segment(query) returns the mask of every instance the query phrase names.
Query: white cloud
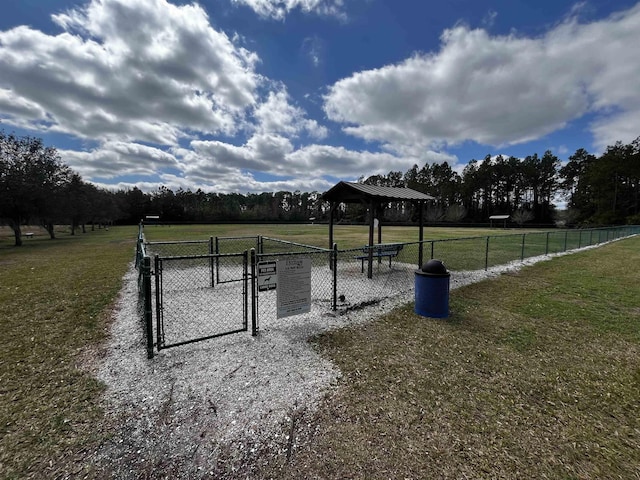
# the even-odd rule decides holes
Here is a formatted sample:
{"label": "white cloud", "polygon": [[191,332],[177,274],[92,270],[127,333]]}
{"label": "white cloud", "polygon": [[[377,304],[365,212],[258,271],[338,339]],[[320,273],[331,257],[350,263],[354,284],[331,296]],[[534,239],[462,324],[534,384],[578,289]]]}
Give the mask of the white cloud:
{"label": "white cloud", "polygon": [[[322,192],[327,190],[334,185],[321,178],[303,178],[286,179],[271,181],[258,181],[251,173],[238,171],[231,174],[213,178],[203,178],[191,177],[187,183],[183,178],[167,175],[163,176],[163,184],[173,189],[180,188],[186,189],[189,187],[193,191],[199,188],[206,192],[212,191],[219,193],[257,193],[283,191],[303,191],[310,192],[315,191]],[[156,184],[155,189],[160,184]]]}
{"label": "white cloud", "polygon": [[257,129],[260,133],[278,133],[293,136],[297,136],[304,131],[310,136],[317,139],[321,139],[327,137],[327,129],[319,124],[315,120],[306,118],[305,112],[300,108],[294,106],[289,103],[289,97],[284,86],[277,91],[269,92],[266,100],[255,109],[254,116],[258,124]]}
{"label": "white cloud", "polygon": [[[455,157],[435,152],[424,152],[420,158],[364,151],[353,151],[340,147],[312,144],[296,150],[288,139],[276,134],[259,133],[252,136],[242,147],[218,141],[193,140],[188,148],[175,147],[170,152],[136,143],[109,141],[89,151],[58,150],[63,161],[84,177],[90,179],[118,179],[122,177],[136,175],[141,179],[134,184],[145,191],[151,191],[163,185],[174,190],[178,188],[196,190],[224,192],[260,192],[281,190],[324,191],[333,185],[325,178],[329,176],[345,179],[354,179],[364,174],[385,174],[392,170],[404,172],[415,163],[450,161],[455,164]],[[251,172],[260,172],[268,174],[277,180],[258,181]],[[107,185],[98,181],[97,185],[122,188],[134,187],[132,183],[123,182]]]}
{"label": "white cloud", "polygon": [[[65,32],[52,36],[23,26],[0,33],[0,87],[4,93],[9,92],[14,105],[20,106],[20,121],[36,129],[69,133],[82,138],[141,140],[158,144],[173,144],[188,131],[233,134],[241,123],[247,109],[255,105],[260,78],[253,70],[258,59],[255,54],[234,45],[227,35],[212,28],[205,11],[197,4],[176,6],[164,0],[92,0],[86,7],[73,9],[63,14],[54,15],[53,19]],[[1,120],[16,121],[16,112],[2,107],[4,102],[0,98],[0,116]]]}
{"label": "white cloud", "polygon": [[490,28],[493,26],[498,15],[498,13],[497,12],[493,10],[489,10],[482,19],[482,23],[485,27]]}
{"label": "white cloud", "polygon": [[[640,57],[631,46],[640,44],[640,5],[601,21],[585,25],[571,19],[559,25],[540,38],[525,38],[515,35],[491,36],[484,30],[458,26],[443,32],[441,49],[435,54],[418,54],[398,64],[357,73],[334,84],[325,97],[325,111],[330,119],[344,123],[345,132],[363,139],[385,143],[388,148],[399,152],[408,148],[453,145],[469,140],[488,145],[509,145],[536,139],[564,127],[569,122],[591,112],[607,114],[593,124],[597,142],[611,143],[640,130],[638,120],[640,109]],[[624,128],[622,124],[627,121],[633,122]]]}
{"label": "white cloud", "polygon": [[[179,149],[173,152],[178,158],[181,164],[182,175],[163,175],[162,179],[165,185],[178,187],[195,189],[200,188],[204,191],[213,191],[226,193],[233,192],[252,192],[256,193],[285,190],[290,191],[324,191],[333,186],[321,175],[312,175],[294,171],[286,172],[276,169],[268,169],[277,180],[260,181],[248,170],[254,167],[264,167],[270,165],[256,160],[257,152],[255,144],[239,147],[217,142],[204,142],[198,141],[192,143],[192,149]],[[263,168],[259,171],[266,172],[267,168]]]}
{"label": "white cloud", "polygon": [[[305,166],[287,158],[295,149],[293,141],[319,140],[327,137],[327,130],[292,101],[283,84],[270,81],[256,73],[257,56],[232,42],[226,35],[213,29],[204,10],[196,4],[176,6],[164,0],[93,0],[83,6],[52,17],[64,31],[58,35],[51,35],[23,26],[0,33],[0,120],[11,125],[43,132],[58,132],[93,141],[98,146],[86,151],[59,149],[63,160],[86,179],[119,179],[125,176],[139,176],[139,185],[148,188],[158,184],[158,177],[172,185],[229,189],[235,184],[240,190],[258,188],[261,183],[247,176],[249,170],[266,172],[283,177],[283,181],[264,184],[259,188],[322,185],[324,180],[312,180]],[[200,141],[202,135],[247,137],[240,146],[216,140]],[[188,149],[178,146],[183,139],[193,139]],[[319,4],[298,5],[305,8],[325,8]]]}
{"label": "white cloud", "polygon": [[262,17],[283,20],[293,9],[299,9],[305,13],[313,13],[328,16],[332,16],[341,19],[346,19],[346,15],[344,8],[343,0],[232,0],[232,3],[245,5],[249,7]]}
{"label": "white cloud", "polygon": [[7,122],[17,126],[21,126],[27,123],[20,120],[25,117],[36,119],[40,121],[45,121],[47,117],[46,111],[39,105],[37,103],[25,98],[15,98],[11,90],[0,88],[0,111],[9,116],[5,119],[9,121]]}
{"label": "white cloud", "polygon": [[613,146],[617,140],[627,144],[631,142],[640,136],[640,107],[632,110],[615,113],[610,116],[604,115],[592,123],[591,127],[594,137],[594,143],[598,150],[596,153],[602,153],[609,146]]}
{"label": "white cloud", "polygon": [[160,149],[139,144],[117,141],[109,141],[104,143],[97,148],[87,151],[58,150],[62,160],[85,178],[114,178],[126,175],[136,175],[151,176],[166,168],[178,169],[179,165],[174,155]]}
{"label": "white cloud", "polygon": [[227,173],[232,170],[255,170],[278,176],[302,178],[332,176],[342,178],[357,178],[365,172],[369,174],[385,174],[392,170],[405,171],[415,163],[420,163],[446,160],[455,162],[455,157],[433,152],[424,152],[421,157],[396,156],[390,153],[349,150],[343,147],[313,144],[296,149],[286,138],[276,135],[265,135],[252,136],[245,145],[237,146],[217,141],[194,141],[190,144],[193,151],[185,154],[183,163],[185,175],[196,175],[202,178]]}
{"label": "white cloud", "polygon": [[[421,157],[399,156],[384,152],[356,151],[334,146],[313,144],[306,146],[287,155],[287,161],[298,166],[299,169],[321,175],[330,175],[341,178],[355,178],[361,176],[365,171],[367,175],[380,174],[386,174],[390,171],[400,171],[404,173],[414,164],[421,164],[432,161],[437,158],[441,161],[443,157],[434,152],[422,152]],[[456,157],[446,156],[446,159],[450,160]]]}
{"label": "white cloud", "polygon": [[325,46],[324,48],[324,43],[321,38],[316,35],[310,36],[304,39],[301,47],[301,51],[304,56],[309,59],[309,60],[314,67],[318,67],[323,61]]}

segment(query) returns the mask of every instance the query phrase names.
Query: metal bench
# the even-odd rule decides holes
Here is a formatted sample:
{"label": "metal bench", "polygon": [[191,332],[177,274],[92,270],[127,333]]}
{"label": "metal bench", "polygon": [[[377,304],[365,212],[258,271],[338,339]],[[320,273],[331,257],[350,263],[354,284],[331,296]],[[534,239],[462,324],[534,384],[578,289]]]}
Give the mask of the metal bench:
{"label": "metal bench", "polygon": [[364,263],[369,257],[369,250],[372,249],[372,257],[380,259],[383,257],[389,257],[389,268],[391,268],[391,264],[392,258],[396,257],[403,248],[403,244],[377,244],[379,245],[367,246],[362,247],[363,255],[360,255],[353,257],[361,260],[361,272],[364,272]]}

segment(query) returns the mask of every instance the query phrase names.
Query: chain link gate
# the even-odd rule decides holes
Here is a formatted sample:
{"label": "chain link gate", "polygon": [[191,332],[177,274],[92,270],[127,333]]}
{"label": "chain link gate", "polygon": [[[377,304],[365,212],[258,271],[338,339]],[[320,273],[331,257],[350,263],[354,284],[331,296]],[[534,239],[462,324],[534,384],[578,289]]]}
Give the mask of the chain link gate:
{"label": "chain link gate", "polygon": [[[155,256],[156,331],[156,344],[158,350],[201,341],[248,330],[248,285],[249,279],[248,252],[240,253],[165,257]],[[216,272],[221,272],[228,278],[234,278],[238,281],[224,283],[216,282]]]}

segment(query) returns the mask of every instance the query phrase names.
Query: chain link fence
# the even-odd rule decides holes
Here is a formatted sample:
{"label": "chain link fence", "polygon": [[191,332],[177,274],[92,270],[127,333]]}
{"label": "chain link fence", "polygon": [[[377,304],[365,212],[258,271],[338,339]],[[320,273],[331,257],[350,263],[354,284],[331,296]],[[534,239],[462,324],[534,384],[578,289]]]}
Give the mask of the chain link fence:
{"label": "chain link fence", "polygon": [[[255,280],[253,312],[255,320],[253,334],[255,335],[262,328],[269,328],[278,317],[278,294],[283,292],[276,288],[277,272],[270,278],[270,272],[276,272],[283,267],[278,264],[287,260],[304,259],[309,259],[311,266],[311,284],[310,311],[308,315],[316,315],[330,311],[334,308],[334,301],[335,295],[334,254],[331,250],[264,237],[260,250],[268,252],[255,254],[253,267]],[[261,276],[260,271],[267,272]]]}
{"label": "chain link fence", "polygon": [[[236,236],[234,237],[212,237],[210,241],[212,252],[218,255],[249,251],[258,247],[260,236]],[[242,281],[243,277],[237,269],[221,268],[220,263],[215,263],[215,281],[218,283],[225,283]]]}
{"label": "chain link fence", "polygon": [[[160,349],[247,330],[250,316],[253,335],[278,323],[278,291],[274,280],[260,275],[261,267],[268,268],[287,258],[308,258],[311,264],[311,296],[309,318],[316,318],[333,310],[346,311],[412,292],[415,284],[415,270],[428,260],[436,258],[444,262],[450,271],[469,271],[486,269],[531,257],[563,252],[640,233],[640,225],[608,228],[524,233],[377,245],[340,250],[335,246],[333,250],[262,236],[226,237],[212,237],[208,240],[169,242],[145,242],[142,228],[138,236],[136,262],[139,272],[139,288],[149,356],[153,356],[152,296],[156,298],[156,348]],[[155,257],[153,272],[149,261]]]}
{"label": "chain link fence", "polygon": [[369,279],[369,266],[368,249],[364,247],[353,249],[339,250],[337,263],[336,288],[338,294],[336,308],[340,310],[357,308],[408,292],[413,288],[414,274],[418,261],[420,243],[393,244],[402,249],[398,250],[375,250],[372,255],[371,274]]}
{"label": "chain link fence", "polygon": [[140,225],[136,246],[136,254],[135,263],[138,273],[137,283],[138,287],[138,311],[143,323],[147,355],[148,358],[152,358],[154,353],[152,306],[152,277],[151,260],[146,251],[143,231]]}
{"label": "chain link fence", "polygon": [[146,242],[145,245],[147,252],[152,257],[156,255],[163,257],[182,256],[211,255],[210,254],[216,253],[213,249],[212,238],[206,240],[174,241],[156,241]]}
{"label": "chain link fence", "polygon": [[217,237],[211,240],[214,247],[212,253],[216,253],[220,254],[225,253],[234,253],[246,251],[250,251],[252,249],[259,249],[260,236],[255,235],[253,236],[239,236]]}
{"label": "chain link fence", "polygon": [[426,258],[431,259],[436,258],[444,262],[449,270],[477,270],[486,268],[487,262],[487,239],[490,237],[469,237],[460,239],[448,240],[430,241],[424,242],[424,248],[425,252],[429,252]]}

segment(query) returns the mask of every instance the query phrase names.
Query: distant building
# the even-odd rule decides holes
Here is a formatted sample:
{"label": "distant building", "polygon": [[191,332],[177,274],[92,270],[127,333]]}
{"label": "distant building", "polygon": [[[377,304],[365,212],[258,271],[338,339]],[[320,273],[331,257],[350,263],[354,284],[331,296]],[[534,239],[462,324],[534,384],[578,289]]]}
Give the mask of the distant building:
{"label": "distant building", "polygon": [[489,217],[490,221],[490,227],[493,228],[494,224],[494,222],[498,222],[496,223],[502,222],[503,224],[503,228],[506,228],[507,220],[509,219],[510,215],[493,215]]}

